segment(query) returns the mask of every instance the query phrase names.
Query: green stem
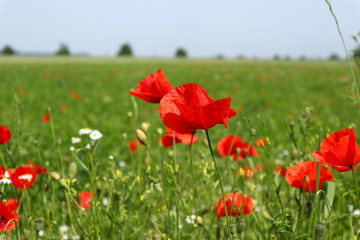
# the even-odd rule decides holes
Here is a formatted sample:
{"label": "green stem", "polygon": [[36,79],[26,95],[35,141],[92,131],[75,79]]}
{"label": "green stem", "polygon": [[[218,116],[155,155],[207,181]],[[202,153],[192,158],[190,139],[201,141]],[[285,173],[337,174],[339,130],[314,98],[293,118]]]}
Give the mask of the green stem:
{"label": "green stem", "polygon": [[[360,198],[359,189],[358,188],[358,184],[355,177],[354,169],[350,170],[352,171],[352,176],[355,186],[357,194],[358,201]],[[359,207],[358,205],[357,207]]]}
{"label": "green stem", "polygon": [[227,206],[226,204],[224,190],[222,180],[221,178],[219,169],[216,161],[214,152],[213,151],[208,130],[205,130],[209,147],[209,148],[212,158],[217,174],[221,190],[222,199],[223,201],[223,205],[225,210],[227,226],[230,236],[231,239],[233,239],[233,237],[231,233],[230,223],[229,216],[227,210]]}

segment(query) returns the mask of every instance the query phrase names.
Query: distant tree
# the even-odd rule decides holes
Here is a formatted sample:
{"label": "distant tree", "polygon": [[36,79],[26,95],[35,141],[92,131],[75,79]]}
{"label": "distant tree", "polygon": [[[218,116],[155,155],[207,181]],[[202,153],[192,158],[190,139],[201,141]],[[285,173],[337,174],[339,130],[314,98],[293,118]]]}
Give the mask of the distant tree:
{"label": "distant tree", "polygon": [[60,44],[60,48],[59,49],[55,54],[59,56],[68,56],[70,55],[70,51],[67,45],[65,44]]}
{"label": "distant tree", "polygon": [[304,55],[301,55],[299,58],[299,60],[304,61],[308,60],[306,59],[308,58]]}
{"label": "distant tree", "polygon": [[360,59],[360,45],[359,47],[353,50],[353,57],[359,59]]}
{"label": "distant tree", "polygon": [[187,57],[187,53],[185,49],[181,48],[179,48],[176,50],[175,57],[180,58],[185,58]]}
{"label": "distant tree", "polygon": [[335,61],[340,59],[340,57],[335,53],[333,53],[329,55],[328,60],[332,60]]}
{"label": "distant tree", "polygon": [[5,55],[14,55],[15,53],[15,52],[10,45],[5,45],[2,51],[2,54]]}
{"label": "distant tree", "polygon": [[273,57],[273,60],[280,60],[281,58],[279,54],[275,54]]}
{"label": "distant tree", "polygon": [[215,59],[221,59],[219,60],[224,59],[225,59],[224,55],[220,54],[219,54],[215,56]]}
{"label": "distant tree", "polygon": [[121,46],[119,51],[117,55],[120,56],[133,56],[132,48],[131,48],[130,44],[126,43]]}

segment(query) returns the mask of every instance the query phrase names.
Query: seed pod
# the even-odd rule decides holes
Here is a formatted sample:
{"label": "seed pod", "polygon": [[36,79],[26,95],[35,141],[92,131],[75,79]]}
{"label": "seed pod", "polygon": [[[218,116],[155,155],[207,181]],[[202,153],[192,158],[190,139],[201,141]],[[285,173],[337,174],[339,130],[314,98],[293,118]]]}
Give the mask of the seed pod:
{"label": "seed pod", "polygon": [[68,175],[70,180],[74,179],[77,173],[77,166],[75,162],[71,162],[68,168]]}
{"label": "seed pod", "polygon": [[321,240],[325,233],[326,229],[326,222],[321,220],[316,224],[315,228],[315,232],[314,239],[317,240]]}
{"label": "seed pod", "polygon": [[142,145],[147,145],[147,137],[146,135],[142,130],[138,129],[136,131],[136,136],[138,140],[139,140]]}
{"label": "seed pod", "polygon": [[238,234],[240,234],[244,231],[246,227],[246,223],[244,219],[240,219],[237,221],[236,230]]}
{"label": "seed pod", "polygon": [[40,220],[36,220],[34,224],[35,231],[38,233],[41,229],[42,231],[43,224],[44,223]]}

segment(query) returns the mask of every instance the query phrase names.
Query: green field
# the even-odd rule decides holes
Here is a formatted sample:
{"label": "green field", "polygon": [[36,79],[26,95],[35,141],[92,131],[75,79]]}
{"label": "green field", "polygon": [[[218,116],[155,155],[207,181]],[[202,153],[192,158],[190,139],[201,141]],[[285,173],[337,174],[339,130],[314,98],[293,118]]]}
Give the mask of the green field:
{"label": "green field", "polygon": [[[45,236],[36,236],[40,239],[61,239],[65,233],[59,231],[59,226],[66,225],[70,227],[67,234],[71,240],[77,235],[84,239],[216,239],[228,235],[225,218],[218,220],[212,208],[222,194],[209,150],[207,146],[205,132],[198,130],[199,142],[192,147],[194,177],[190,173],[189,146],[177,144],[175,148],[164,149],[157,144],[160,137],[158,128],[165,130],[158,113],[158,105],[145,102],[130,95],[129,91],[148,75],[162,68],[173,87],[186,83],[199,83],[213,99],[232,98],[231,106],[237,113],[236,117],[229,119],[229,129],[219,125],[209,130],[213,148],[220,139],[231,134],[242,136],[244,140],[253,144],[259,137],[269,137],[271,144],[265,149],[258,148],[259,157],[250,157],[241,162],[234,162],[216,155],[226,192],[240,191],[247,194],[257,201],[255,213],[243,217],[247,223],[245,232],[231,236],[235,239],[307,239],[309,228],[316,225],[305,217],[304,208],[307,202],[314,202],[315,195],[291,188],[284,179],[277,177],[279,191],[285,210],[280,210],[275,190],[269,180],[274,176],[265,171],[259,172],[255,178],[247,179],[235,175],[239,168],[259,164],[275,166],[279,163],[288,167],[298,161],[312,160],[311,151],[319,149],[320,142],[330,133],[351,126],[357,131],[359,126],[359,118],[353,79],[347,61],[294,61],[171,59],[37,57],[0,57],[0,125],[8,126],[13,135],[8,147],[0,145],[0,156],[7,168],[15,168],[32,160],[67,179],[67,168],[71,161],[77,164],[77,181],[70,184],[70,190],[60,184],[48,174],[40,177],[30,190],[21,191],[9,185],[1,185],[1,199],[17,198],[22,200],[19,227],[8,233],[9,239],[35,239],[36,235],[33,225],[36,220],[42,220]],[[360,207],[350,173],[339,173],[332,169],[337,185],[335,198],[327,224],[327,231],[324,239],[353,239],[348,226],[351,217],[346,210],[346,204],[353,203],[355,209]],[[78,136],[79,129],[86,127],[99,130],[103,136],[92,151],[78,151],[77,160],[74,152],[70,151],[72,137]],[[144,147],[140,147],[137,154],[131,154],[128,148],[128,142],[136,139],[135,132],[144,121],[150,123],[148,134],[153,160]],[[77,193],[84,190],[95,192],[91,208],[86,210],[76,209]],[[195,226],[186,222],[185,217],[193,214],[202,217],[203,223]],[[354,236],[360,229],[359,219],[353,216]],[[160,177],[147,167],[152,164],[158,167]],[[42,117],[49,112],[52,122],[43,122]],[[236,224],[237,219],[231,218],[232,224]],[[81,161],[89,168],[83,168]],[[359,72],[355,66],[357,77]]]}

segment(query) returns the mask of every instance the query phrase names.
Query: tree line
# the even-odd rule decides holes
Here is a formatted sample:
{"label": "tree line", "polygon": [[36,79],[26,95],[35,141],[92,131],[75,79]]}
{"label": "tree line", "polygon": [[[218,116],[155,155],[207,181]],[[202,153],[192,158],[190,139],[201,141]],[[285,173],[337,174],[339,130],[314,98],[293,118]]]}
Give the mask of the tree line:
{"label": "tree line", "polygon": [[[121,45],[116,55],[119,56],[128,57],[132,57],[133,55],[133,51],[131,45],[127,43]],[[60,46],[58,50],[54,53],[54,55],[59,56],[68,56],[72,55],[69,48],[66,44],[60,44]],[[0,53],[2,53],[2,55],[6,55],[9,56],[19,54],[9,45],[5,45]],[[174,56],[177,57],[182,58],[186,58],[188,55],[186,50],[185,49],[180,47],[175,52]]]}

